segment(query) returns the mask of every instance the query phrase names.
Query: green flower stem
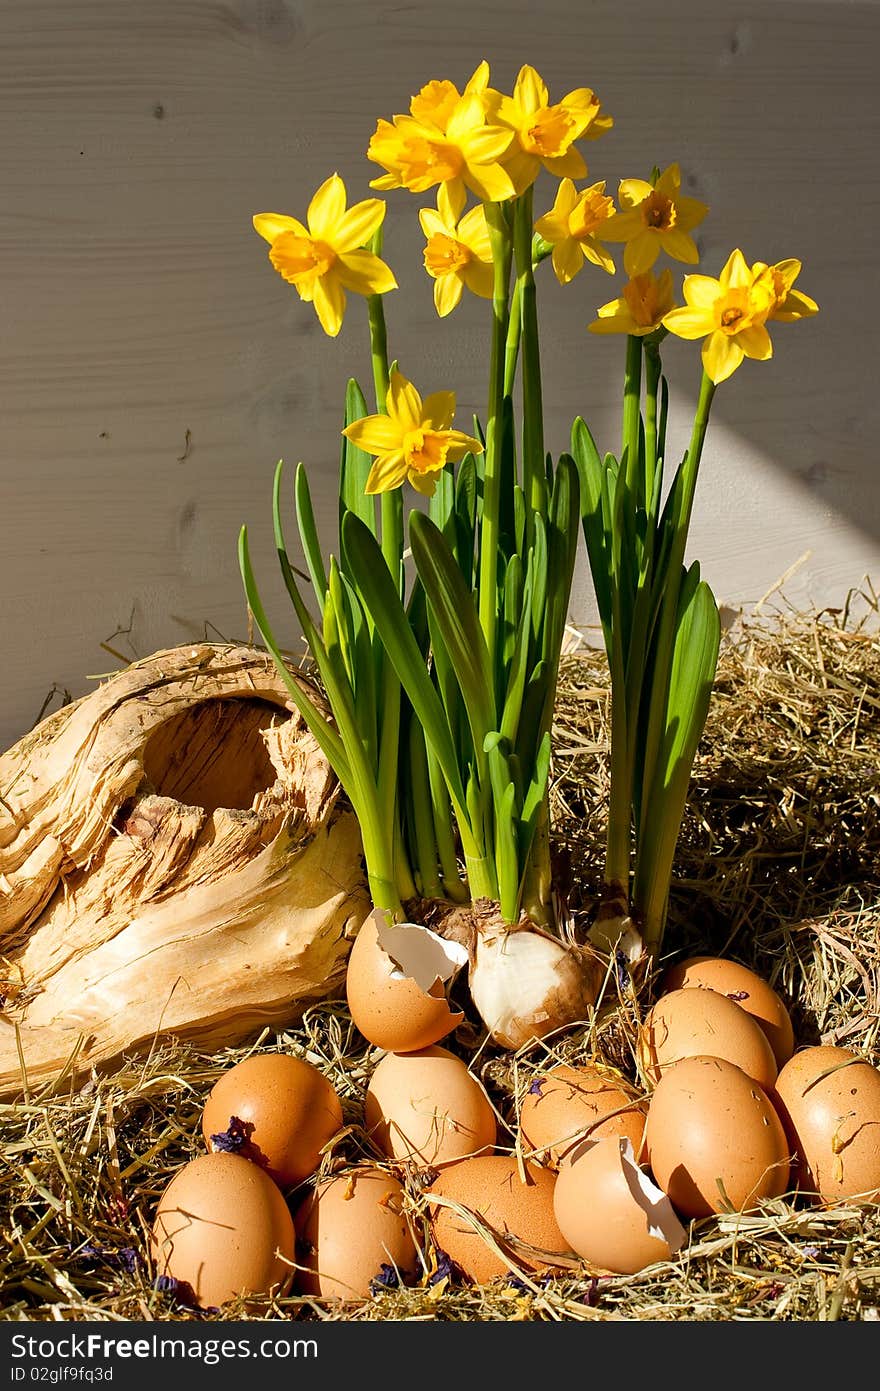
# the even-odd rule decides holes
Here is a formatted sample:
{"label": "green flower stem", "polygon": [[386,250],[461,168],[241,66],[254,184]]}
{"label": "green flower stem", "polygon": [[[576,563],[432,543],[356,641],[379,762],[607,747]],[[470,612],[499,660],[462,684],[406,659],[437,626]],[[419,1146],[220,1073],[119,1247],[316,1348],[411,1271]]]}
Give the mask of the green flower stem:
{"label": "green flower stem", "polygon": [[509,223],[502,204],[486,203],[485,208],[494,263],[493,314],[483,503],[480,536],[479,582],[479,616],[489,655],[490,669],[494,670],[497,639],[498,599],[497,584],[501,474],[501,439],[505,357],[509,314],[508,307],[512,249]]}
{"label": "green flower stem", "polygon": [[444,896],[437,867],[437,850],[435,841],[425,738],[422,727],[413,716],[409,722],[409,751],[408,790],[412,813],[416,846],[416,860],[422,896],[429,898],[439,898]]}
{"label": "green flower stem", "polygon": [[531,187],[516,201],[514,217],[514,238],[517,274],[516,290],[521,298],[522,330],[523,441],[523,487],[528,505],[533,510],[546,511],[543,408],[537,306],[532,254],[533,224],[533,191]]}
{"label": "green flower stem", "polygon": [[[379,806],[388,840],[395,848],[396,877],[403,897],[415,890],[406,858],[400,824],[397,791],[401,703],[400,684],[392,665],[383,654],[380,683],[381,719],[378,778]],[[403,595],[403,510],[402,489],[381,494],[381,542],[382,552],[399,593]],[[389,382],[387,332],[382,295],[372,295],[367,298],[372,366],[377,412],[384,413]],[[380,227],[370,241],[370,248],[377,256],[382,252],[382,231]]]}
{"label": "green flower stem", "polygon": [[[659,616],[643,765],[640,771],[644,791],[642,819],[650,808],[648,792],[652,785],[666,720],[669,686],[685,551],[701,457],[716,387],[704,371],[689,446],[683,467],[682,482],[676,514],[673,519],[673,535],[665,575],[665,580]],[[644,913],[643,886],[652,879],[651,864],[641,864],[641,857],[637,866],[633,897],[634,907]],[[643,824],[639,828],[639,846],[650,844],[650,828]]]}
{"label": "green flower stem", "polygon": [[654,491],[657,462],[657,394],[662,368],[657,345],[645,343],[646,404],[645,409],[645,502],[646,510],[650,510]]}
{"label": "green flower stem", "polygon": [[622,429],[621,463],[625,464],[627,485],[631,496],[635,493],[638,464],[641,391],[641,368],[642,346],[641,338],[636,335],[628,335],[627,340]]}
{"label": "green flower stem", "polygon": [[504,396],[511,396],[514,388],[522,330],[522,285],[517,277],[512,295],[505,351]]}
{"label": "green flower stem", "polygon": [[440,866],[445,896],[453,901],[461,903],[468,901],[468,888],[460,876],[453,830],[453,820],[449,796],[438,761],[429,746],[427,747],[427,760],[435,840]]}

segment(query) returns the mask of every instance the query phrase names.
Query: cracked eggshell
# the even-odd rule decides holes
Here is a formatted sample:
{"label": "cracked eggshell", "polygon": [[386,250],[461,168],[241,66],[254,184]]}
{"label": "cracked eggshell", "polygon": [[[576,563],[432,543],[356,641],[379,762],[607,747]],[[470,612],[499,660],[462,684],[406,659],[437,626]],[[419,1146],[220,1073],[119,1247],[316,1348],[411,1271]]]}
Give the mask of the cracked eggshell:
{"label": "cracked eggshell", "polygon": [[415,1276],[419,1267],[415,1243],[405,1212],[405,1192],[397,1179],[379,1168],[365,1168],[335,1175],[319,1184],[296,1210],[297,1262],[296,1288],[301,1294],[344,1300],[369,1298],[373,1279],[383,1274],[383,1265],[397,1272],[401,1283]]}
{"label": "cracked eggshell", "polygon": [[430,1046],[448,1035],[462,1022],[464,1014],[451,1009],[446,997],[446,987],[468,961],[467,949],[417,924],[387,924],[385,914],[375,909],[361,926],[349,956],[346,979],[346,995],[353,1023],[370,1043],[392,1052],[411,1052]]}
{"label": "cracked eggshell", "polygon": [[239,1295],[285,1294],[293,1279],[295,1255],[294,1225],[288,1208],[278,1187],[261,1168],[236,1154],[216,1153],[195,1158],[175,1175],[160,1198],[152,1229],[151,1250],[157,1275],[168,1276],[189,1286],[200,1308],[217,1307]]}
{"label": "cracked eggshell", "polygon": [[582,1258],[598,1268],[616,1274],[633,1274],[655,1262],[668,1260],[686,1242],[686,1234],[666,1194],[654,1184],[636,1162],[631,1142],[624,1138],[605,1138],[591,1145],[580,1147],[558,1175],[554,1195],[554,1209],[559,1228],[569,1245]]}
{"label": "cracked eggshell", "polygon": [[645,1139],[647,1157],[656,1182],[668,1195],[679,1215],[698,1218],[728,1210],[748,1211],[765,1198],[779,1197],[790,1185],[790,1151],[781,1120],[764,1090],[738,1066],[715,1056],[699,1056],[684,1059],[663,1073],[650,1100]]}
{"label": "cracked eggshell", "polygon": [[437,1168],[493,1149],[497,1136],[496,1117],[486,1092],[461,1059],[443,1047],[435,1046],[405,1054],[388,1053],[378,1064],[369,1083],[365,1100],[365,1127],[376,1145],[392,1159]]}
{"label": "cracked eggshell", "polygon": [[819,1046],[798,1051],[780,1072],[776,1083],[775,1098],[795,1156],[799,1188],[829,1203],[857,1200],[868,1202],[880,1202],[880,1072],[857,1053],[841,1047]]}
{"label": "cracked eggshell", "polygon": [[260,1054],[249,1057],[222,1075],[210,1092],[203,1112],[202,1132],[209,1149],[216,1148],[211,1137],[227,1132],[233,1118],[243,1123],[246,1140],[236,1153],[260,1165],[281,1188],[291,1188],[316,1171],[322,1148],[343,1125],[342,1106],[330,1082],[313,1065],[287,1054]]}
{"label": "cracked eggshell", "polygon": [[647,1014],[639,1033],[639,1061],[645,1076],[656,1083],[668,1068],[682,1059],[698,1056],[719,1057],[740,1068],[766,1090],[772,1087],[777,1075],[776,1061],[768,1039],[754,1019],[730,999],[710,989],[679,989],[662,996]]}
{"label": "cracked eggshell", "polygon": [[779,1069],[791,1058],[794,1050],[794,1031],[787,1008],[775,990],[752,970],[736,962],[708,956],[695,956],[672,966],[665,972],[661,984],[661,995],[683,988],[702,988],[712,990],[731,999],[753,1018],[770,1042]]}
{"label": "cracked eggshell", "polygon": [[[450,1258],[472,1282],[480,1284],[517,1270],[539,1271],[555,1264],[570,1264],[570,1254],[553,1212],[554,1175],[548,1170],[525,1162],[526,1182],[521,1177],[515,1155],[496,1155],[468,1159],[443,1169],[427,1194],[434,1244]],[[505,1256],[500,1256],[479,1231],[466,1212],[474,1213],[479,1223],[487,1228]],[[441,1203],[431,1203],[432,1195],[445,1200]],[[467,1212],[445,1205],[450,1202]]]}
{"label": "cracked eggshell", "polygon": [[573,1066],[562,1064],[534,1077],[522,1101],[520,1111],[520,1131],[526,1151],[547,1152],[547,1162],[561,1166],[569,1160],[573,1151],[584,1141],[593,1142],[608,1136],[629,1138],[637,1154],[641,1151],[648,1099],[638,1100],[604,1073],[588,1064]]}

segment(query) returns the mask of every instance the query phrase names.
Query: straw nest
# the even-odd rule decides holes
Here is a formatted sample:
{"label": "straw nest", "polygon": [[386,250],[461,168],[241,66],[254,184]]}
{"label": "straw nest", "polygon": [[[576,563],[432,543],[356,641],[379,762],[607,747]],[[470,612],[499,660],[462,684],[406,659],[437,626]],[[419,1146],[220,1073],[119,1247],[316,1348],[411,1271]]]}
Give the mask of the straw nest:
{"label": "straw nest", "polygon": [[[375,1155],[361,1127],[363,1093],[379,1054],[363,1042],[338,999],[310,1009],[298,1029],[210,1055],[157,1042],[152,1052],[76,1090],[0,1107],[0,1309],[5,1319],[216,1319],[241,1318],[461,1320],[859,1320],[880,1318],[880,1208],[818,1208],[780,1198],[751,1215],[731,1214],[691,1224],[689,1244],[673,1260],[632,1276],[604,1277],[583,1265],[552,1278],[528,1277],[479,1288],[453,1286],[433,1266],[428,1242],[421,1284],[381,1292],[362,1304],[341,1306],[298,1298],[240,1302],[215,1313],[190,1310],[153,1284],[147,1235],[159,1194],[182,1163],[202,1151],[199,1120],[204,1099],[219,1075],[254,1048],[286,1049],[315,1063],[337,1087],[349,1125],[322,1160],[322,1169]],[[665,948],[668,958],[700,950],[737,957],[769,979],[790,1006],[799,1042],[841,1043],[880,1063],[880,612],[873,588],[851,593],[842,609],[807,616],[781,608],[737,618],[726,635],[707,729],[698,754],[678,855]],[[563,661],[557,709],[553,795],[558,870],[576,914],[586,921],[598,891],[608,789],[607,739],[608,693],[603,655],[582,642]],[[618,987],[609,979],[606,1004],[591,1027],[510,1056],[487,1048],[472,1016],[452,1042],[486,1083],[512,1148],[518,1102],[549,1053],[564,1061],[595,1055],[632,1078],[632,1041],[639,1001],[611,999]],[[414,1181],[411,1192],[413,1219],[424,1231],[424,1202]]]}

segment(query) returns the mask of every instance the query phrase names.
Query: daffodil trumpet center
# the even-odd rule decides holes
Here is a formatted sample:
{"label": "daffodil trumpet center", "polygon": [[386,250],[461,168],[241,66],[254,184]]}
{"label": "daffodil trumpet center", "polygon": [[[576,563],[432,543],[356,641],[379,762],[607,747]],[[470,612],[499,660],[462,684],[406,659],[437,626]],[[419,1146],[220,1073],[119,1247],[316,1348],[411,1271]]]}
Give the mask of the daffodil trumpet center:
{"label": "daffodil trumpet center", "polygon": [[587,194],[577,205],[569,216],[568,229],[571,236],[577,240],[582,240],[592,235],[607,221],[614,211],[613,198],[597,192]]}
{"label": "daffodil trumpet center", "polygon": [[275,269],[294,284],[304,283],[309,284],[326,275],[338,259],[336,253],[326,242],[286,232],[277,238],[270,248],[270,259]]}
{"label": "daffodil trumpet center", "polygon": [[434,277],[457,272],[465,268],[472,259],[472,253],[468,247],[454,238],[444,233],[436,233],[430,237],[424,251],[424,261],[427,271]]}
{"label": "daffodil trumpet center", "polygon": [[646,197],[640,206],[640,211],[646,227],[656,231],[665,232],[671,230],[677,223],[677,211],[674,201],[664,194],[656,190]]}
{"label": "daffodil trumpet center", "polygon": [[439,470],[445,466],[449,447],[448,442],[440,432],[420,428],[409,431],[405,434],[403,441],[403,452],[408,470],[418,474],[425,474]]}
{"label": "daffodil trumpet center", "polygon": [[531,124],[520,133],[520,142],[525,152],[544,158],[560,157],[566,153],[572,141],[575,124],[562,108],[557,106],[543,109],[533,115]]}
{"label": "daffodil trumpet center", "polygon": [[716,327],[725,334],[734,335],[756,323],[762,322],[766,314],[767,305],[763,296],[758,303],[748,287],[728,289],[727,293],[719,297],[715,305],[715,313]]}

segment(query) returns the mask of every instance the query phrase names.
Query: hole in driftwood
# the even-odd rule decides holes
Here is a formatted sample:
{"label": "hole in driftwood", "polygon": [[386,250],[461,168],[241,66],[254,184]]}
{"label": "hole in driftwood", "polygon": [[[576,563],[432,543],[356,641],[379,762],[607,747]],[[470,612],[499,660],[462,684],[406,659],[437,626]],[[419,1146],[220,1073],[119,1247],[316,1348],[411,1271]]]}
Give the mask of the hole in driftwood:
{"label": "hole in driftwood", "polygon": [[262,740],[262,732],[284,713],[277,707],[261,699],[228,699],[206,701],[191,707],[162,724],[150,737],[144,750],[143,762],[145,774],[157,793],[210,812],[220,808],[250,810],[257,794],[273,785],[277,776]]}

